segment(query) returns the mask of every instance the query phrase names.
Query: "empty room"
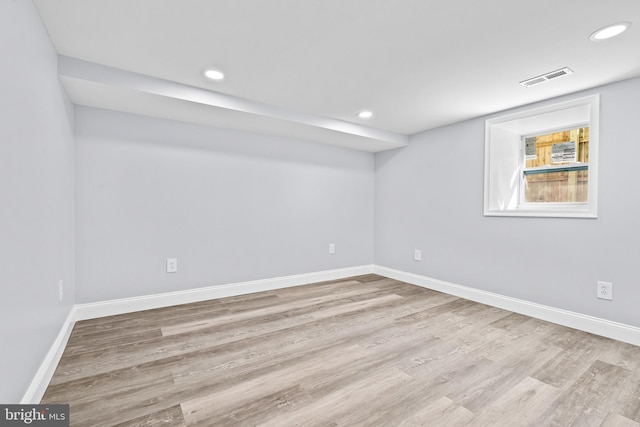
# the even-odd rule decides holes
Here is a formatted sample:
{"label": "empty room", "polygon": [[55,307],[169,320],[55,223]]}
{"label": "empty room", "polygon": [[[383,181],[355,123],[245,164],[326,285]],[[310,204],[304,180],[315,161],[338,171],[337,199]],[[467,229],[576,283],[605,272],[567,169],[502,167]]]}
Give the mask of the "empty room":
{"label": "empty room", "polygon": [[0,78],[0,285],[0,425],[151,426],[640,426],[640,281],[634,267],[640,260],[640,206],[635,169],[640,153],[640,2],[636,0],[491,1],[359,0],[0,0],[0,51],[4,63]]}

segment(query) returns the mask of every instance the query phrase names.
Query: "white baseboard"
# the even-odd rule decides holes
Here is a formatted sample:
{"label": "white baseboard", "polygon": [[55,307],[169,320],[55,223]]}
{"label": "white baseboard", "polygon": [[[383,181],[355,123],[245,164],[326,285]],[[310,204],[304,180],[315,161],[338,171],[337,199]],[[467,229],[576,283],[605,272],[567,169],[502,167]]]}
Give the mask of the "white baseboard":
{"label": "white baseboard", "polygon": [[66,319],[57,337],[46,356],[21,401],[22,404],[38,404],[41,400],[61,358],[76,321],[89,319],[175,305],[278,289],[331,280],[337,280],[354,276],[373,273],[374,269],[373,264],[354,267],[330,270],[259,280],[199,288],[181,291],[91,303],[74,305]]}
{"label": "white baseboard", "polygon": [[331,280],[336,280],[359,275],[373,273],[374,265],[360,266],[266,279],[192,289],[165,293],[76,305],[76,320],[83,320],[170,306],[246,294],[290,287]]}
{"label": "white baseboard", "polygon": [[75,305],[70,311],[57,337],[46,356],[21,401],[22,405],[39,403],[46,390],[64,350],[76,321],[194,302],[278,289],[331,280],[337,280],[360,275],[373,273],[412,284],[551,322],[640,346],[640,328],[505,296],[376,265],[366,265],[354,267],[332,270],[215,286],[130,298]]}
{"label": "white baseboard", "polygon": [[390,278],[463,298],[547,321],[609,338],[640,346],[640,328],[591,316],[526,301],[451,283],[415,274],[375,265],[374,273]]}
{"label": "white baseboard", "polygon": [[39,404],[61,358],[75,324],[75,307],[72,307],[59,333],[40,366],[35,376],[20,402],[22,404]]}

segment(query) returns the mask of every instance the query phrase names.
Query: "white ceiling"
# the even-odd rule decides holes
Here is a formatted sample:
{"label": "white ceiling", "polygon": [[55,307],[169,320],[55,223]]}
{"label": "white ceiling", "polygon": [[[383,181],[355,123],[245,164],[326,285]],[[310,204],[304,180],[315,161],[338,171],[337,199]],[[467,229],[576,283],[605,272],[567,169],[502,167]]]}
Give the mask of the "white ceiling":
{"label": "white ceiling", "polygon": [[[288,136],[375,152],[407,144],[409,135],[435,127],[640,75],[640,0],[482,0],[34,0],[60,56],[60,77],[74,103],[210,125]],[[593,43],[588,36],[599,28],[622,20],[634,23],[629,30],[618,38]],[[528,89],[518,82],[567,66],[575,73]],[[210,66],[224,71],[227,77],[221,82],[208,81],[201,73]],[[373,110],[375,116],[367,121],[356,116],[361,109]]]}

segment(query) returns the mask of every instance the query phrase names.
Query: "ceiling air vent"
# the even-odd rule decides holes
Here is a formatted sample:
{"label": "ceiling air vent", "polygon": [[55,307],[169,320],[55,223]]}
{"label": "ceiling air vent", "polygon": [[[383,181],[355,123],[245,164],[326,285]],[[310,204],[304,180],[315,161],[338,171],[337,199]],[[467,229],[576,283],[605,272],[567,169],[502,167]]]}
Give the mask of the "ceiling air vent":
{"label": "ceiling air vent", "polygon": [[529,87],[540,84],[559,77],[571,74],[574,72],[566,66],[564,68],[546,73],[546,74],[525,80],[520,82],[520,84],[528,88]]}

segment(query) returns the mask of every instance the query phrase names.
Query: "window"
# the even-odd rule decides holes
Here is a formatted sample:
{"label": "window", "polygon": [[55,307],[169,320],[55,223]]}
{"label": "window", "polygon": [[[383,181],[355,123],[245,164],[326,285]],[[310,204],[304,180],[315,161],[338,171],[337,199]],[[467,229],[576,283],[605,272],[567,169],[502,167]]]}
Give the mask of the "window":
{"label": "window", "polygon": [[538,216],[595,218],[597,214],[597,164],[599,95],[588,97],[491,119],[486,121],[485,160],[485,216]]}

